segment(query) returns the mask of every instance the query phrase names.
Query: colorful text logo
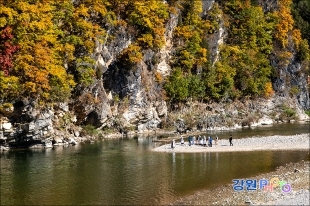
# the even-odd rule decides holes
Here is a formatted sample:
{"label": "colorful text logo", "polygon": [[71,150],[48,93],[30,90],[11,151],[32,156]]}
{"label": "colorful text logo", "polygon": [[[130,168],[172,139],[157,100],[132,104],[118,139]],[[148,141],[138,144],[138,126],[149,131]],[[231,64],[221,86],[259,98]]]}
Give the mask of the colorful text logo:
{"label": "colorful text logo", "polygon": [[269,180],[271,181],[266,180],[268,179],[262,179],[258,180],[254,179],[237,179],[231,180],[234,182],[233,187],[234,190],[237,191],[241,191],[245,189],[245,190],[250,191],[257,190],[258,188],[261,190],[268,191],[272,192],[275,189],[280,189],[281,192],[287,193],[291,192],[292,189],[290,184],[285,181],[280,181],[279,178],[276,177]]}

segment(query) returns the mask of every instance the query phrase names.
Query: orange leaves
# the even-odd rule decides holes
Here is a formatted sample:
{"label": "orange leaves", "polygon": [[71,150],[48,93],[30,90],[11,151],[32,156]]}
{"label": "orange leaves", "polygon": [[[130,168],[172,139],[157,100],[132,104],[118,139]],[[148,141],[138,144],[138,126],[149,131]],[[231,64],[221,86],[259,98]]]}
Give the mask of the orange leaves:
{"label": "orange leaves", "polygon": [[290,11],[290,8],[291,0],[282,0],[278,3],[280,3],[280,8],[278,12],[276,12],[277,17],[278,15],[279,21],[276,26],[276,32],[275,37],[280,41],[283,48],[285,48],[288,44],[288,35],[291,31],[292,32],[294,21]]}
{"label": "orange leaves", "polygon": [[[16,56],[14,63],[14,68],[12,71],[12,75],[17,77],[19,82],[24,86],[19,90],[22,95],[35,97],[43,101],[49,101],[50,97],[49,93],[55,88],[61,92],[67,91],[73,85],[71,76],[70,78],[63,65],[64,65],[62,52],[67,53],[64,56],[72,58],[74,49],[71,45],[66,44],[64,45],[59,39],[60,32],[55,24],[53,13],[55,8],[52,1],[46,0],[48,1],[41,1],[34,4],[27,1],[21,1],[13,2],[4,10],[2,7],[0,12],[6,13],[6,23],[10,22],[9,19],[10,15],[14,15],[14,19],[11,23],[14,29],[15,41],[20,45],[20,49]],[[59,79],[53,82],[59,82],[59,86],[51,85],[51,78]],[[66,96],[71,93],[66,92]]]}
{"label": "orange leaves", "polygon": [[38,65],[38,67],[45,68],[52,62],[53,54],[52,50],[50,49],[46,43],[46,42],[42,41],[44,42],[38,42],[33,48],[33,54],[35,58],[36,65]]}
{"label": "orange leaves", "polygon": [[265,97],[268,97],[266,98],[273,96],[274,92],[272,85],[272,83],[271,82],[267,82],[265,85],[265,88],[264,93]]}

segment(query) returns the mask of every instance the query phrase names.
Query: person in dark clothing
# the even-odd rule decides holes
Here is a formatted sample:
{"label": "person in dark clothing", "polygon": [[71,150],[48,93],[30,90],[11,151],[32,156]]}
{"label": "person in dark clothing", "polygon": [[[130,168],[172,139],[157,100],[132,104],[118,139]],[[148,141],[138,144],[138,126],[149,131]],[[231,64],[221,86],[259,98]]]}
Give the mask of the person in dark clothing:
{"label": "person in dark clothing", "polygon": [[210,136],[209,142],[209,146],[212,147],[212,137]]}
{"label": "person in dark clothing", "polygon": [[232,136],[231,134],[229,138],[230,146],[233,146],[232,140]]}

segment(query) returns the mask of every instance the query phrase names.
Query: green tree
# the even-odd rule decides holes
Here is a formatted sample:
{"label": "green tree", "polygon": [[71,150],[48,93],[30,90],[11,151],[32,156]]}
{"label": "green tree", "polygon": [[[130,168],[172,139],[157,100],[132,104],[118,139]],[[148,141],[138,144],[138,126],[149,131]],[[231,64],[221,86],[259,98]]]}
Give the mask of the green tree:
{"label": "green tree", "polygon": [[167,96],[173,101],[178,102],[186,100],[187,97],[188,99],[189,93],[188,88],[189,82],[188,78],[186,78],[183,74],[181,69],[180,68],[176,68],[171,74],[168,79],[166,85],[165,83],[165,88],[167,92]]}
{"label": "green tree", "polygon": [[133,0],[130,4],[127,11],[128,23],[137,29],[137,39],[144,48],[158,49],[162,47],[165,42],[164,37],[165,27],[165,23],[169,16],[168,9],[167,5],[161,1],[155,0],[147,0],[143,1],[137,0]]}
{"label": "green tree", "polygon": [[308,0],[293,0],[292,9],[292,14],[295,21],[295,24],[297,28],[301,31],[302,35],[303,38],[307,39],[308,42],[310,42],[310,1]]}
{"label": "green tree", "polygon": [[207,94],[207,96],[215,99],[218,100],[229,97],[233,95],[234,82],[234,78],[236,74],[236,70],[234,65],[230,65],[229,62],[231,61],[236,62],[238,53],[241,51],[236,48],[223,48],[221,54],[221,59],[226,59],[227,61],[217,61],[213,67],[210,66],[206,74],[205,82]]}
{"label": "green tree", "polygon": [[200,76],[196,75],[189,75],[188,79],[189,79],[188,87],[188,91],[189,97],[193,98],[194,99],[203,99],[205,95],[205,87],[204,83],[201,78]]}
{"label": "green tree", "polygon": [[269,55],[273,49],[273,38],[272,33],[276,22],[274,16],[271,14],[264,14],[261,7],[257,6],[253,6],[249,0],[243,1],[238,0],[234,1],[229,1],[225,2],[224,11],[230,16],[228,17],[235,20],[229,22],[228,29],[229,27],[228,35],[227,46],[223,47],[220,60],[222,65],[229,65],[229,67],[225,66],[224,68],[235,68],[234,87],[244,96],[256,96],[265,95],[265,88],[267,83],[270,82],[271,68],[269,60]]}

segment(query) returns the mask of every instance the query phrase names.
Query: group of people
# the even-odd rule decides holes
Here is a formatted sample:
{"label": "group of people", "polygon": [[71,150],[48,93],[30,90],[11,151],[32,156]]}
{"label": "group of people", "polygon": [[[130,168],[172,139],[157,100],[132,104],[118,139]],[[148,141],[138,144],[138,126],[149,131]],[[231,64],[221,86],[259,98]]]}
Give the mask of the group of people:
{"label": "group of people", "polygon": [[[194,145],[200,145],[206,147],[212,147],[212,142],[213,140],[211,136],[208,137],[208,139],[204,136],[199,135],[197,138],[194,136],[189,136],[188,138],[189,146]],[[181,145],[184,145],[185,143],[183,136],[182,135],[180,141]],[[230,146],[233,146],[232,139],[232,135],[230,135],[229,140]],[[172,140],[171,144],[171,148],[175,148],[175,140]],[[218,141],[219,139],[217,135],[216,134],[215,141],[215,145],[218,145]]]}
{"label": "group of people", "polygon": [[[208,138],[208,139],[204,136],[199,135],[197,138],[194,136],[189,136],[188,138],[189,146],[194,145],[200,145],[206,147],[206,146],[211,147],[212,147],[212,143],[213,139],[210,135]],[[182,135],[181,137],[181,141],[180,139],[181,145],[184,145],[184,139]],[[218,137],[216,134],[215,141],[215,145],[219,144],[218,143]]]}

